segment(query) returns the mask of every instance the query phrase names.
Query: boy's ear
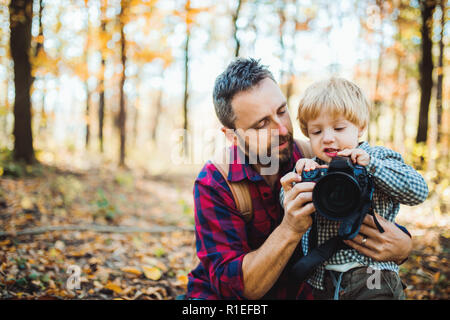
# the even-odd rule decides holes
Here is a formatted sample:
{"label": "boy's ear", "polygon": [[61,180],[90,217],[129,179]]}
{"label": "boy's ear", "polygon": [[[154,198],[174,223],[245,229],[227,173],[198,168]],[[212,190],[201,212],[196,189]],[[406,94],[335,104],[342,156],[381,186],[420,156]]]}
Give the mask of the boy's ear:
{"label": "boy's ear", "polygon": [[225,135],[227,140],[231,142],[234,145],[238,144],[237,143],[237,138],[235,133],[234,130],[226,127],[222,127],[221,130]]}

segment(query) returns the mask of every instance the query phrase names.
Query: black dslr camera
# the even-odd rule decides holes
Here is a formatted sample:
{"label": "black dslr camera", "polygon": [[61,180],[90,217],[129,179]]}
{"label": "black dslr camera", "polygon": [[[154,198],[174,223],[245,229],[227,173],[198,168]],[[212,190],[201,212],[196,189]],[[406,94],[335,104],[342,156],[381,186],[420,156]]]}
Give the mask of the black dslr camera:
{"label": "black dslr camera", "polygon": [[367,173],[365,167],[358,165],[354,165],[349,157],[334,157],[330,163],[328,168],[323,168],[302,172],[302,182],[316,182],[313,192],[313,202],[318,213],[328,219],[341,222],[340,224],[337,236],[332,237],[317,247],[312,247],[308,254],[295,263],[291,271],[296,279],[303,282],[315,268],[322,263],[327,260],[338,250],[347,247],[341,240],[348,239],[352,239],[358,234],[363,220],[367,213],[371,214],[377,227],[380,232],[384,232],[383,228],[379,224],[375,217],[371,208],[371,203],[374,189],[372,180]]}
{"label": "black dslr camera", "polygon": [[334,157],[330,163],[328,168],[321,168],[310,171],[302,171],[302,182],[316,182],[313,192],[313,202],[318,213],[328,219],[341,222],[338,234],[344,239],[353,239],[359,231],[362,221],[369,210],[373,192],[373,184],[364,167],[359,165],[354,165],[349,157]]}

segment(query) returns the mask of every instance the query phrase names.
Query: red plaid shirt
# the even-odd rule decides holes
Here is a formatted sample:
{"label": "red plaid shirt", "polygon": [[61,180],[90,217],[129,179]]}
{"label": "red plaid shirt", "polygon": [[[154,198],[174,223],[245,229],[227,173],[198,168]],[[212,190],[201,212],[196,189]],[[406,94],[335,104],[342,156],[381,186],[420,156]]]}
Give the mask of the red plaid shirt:
{"label": "red plaid shirt", "polygon": [[[240,164],[244,161],[236,161],[230,164],[228,180],[233,181],[247,180],[252,201],[253,211],[253,219],[247,224],[237,209],[230,189],[222,175],[210,161],[206,163],[195,182],[194,191],[197,254],[201,262],[189,275],[187,298],[212,299],[246,299],[243,295],[243,283],[242,264],[243,258],[247,253],[260,247],[277,226],[281,223],[284,213],[279,201],[279,193],[282,186],[278,180],[273,191],[261,176],[248,163]],[[308,284],[295,282],[289,275],[290,268],[303,254],[299,243],[287,265],[274,285],[262,299],[312,299],[311,288]],[[293,156],[289,165],[281,172],[280,177],[292,170],[296,162],[302,155],[294,143]],[[240,154],[234,149],[234,155]]]}

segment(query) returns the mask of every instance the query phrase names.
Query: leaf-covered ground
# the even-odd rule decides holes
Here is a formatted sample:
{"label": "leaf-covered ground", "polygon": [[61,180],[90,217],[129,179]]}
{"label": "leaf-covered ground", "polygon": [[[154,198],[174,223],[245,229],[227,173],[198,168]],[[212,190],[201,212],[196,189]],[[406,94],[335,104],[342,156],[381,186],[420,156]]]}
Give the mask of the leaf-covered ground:
{"label": "leaf-covered ground", "polygon": [[[0,231],[11,233],[0,237],[0,299],[173,299],[186,290],[187,274],[192,266],[193,232],[184,230],[193,226],[192,195],[192,185],[195,174],[151,176],[143,172],[129,171],[119,171],[113,168],[107,168],[83,171],[66,171],[52,167],[41,167],[37,175],[15,177],[7,176],[0,177]],[[401,268],[401,276],[408,286],[406,293],[408,299],[448,299],[450,291],[448,284],[449,274],[449,236],[447,228],[436,223],[426,224],[418,206],[415,213],[403,212],[400,221],[414,234],[414,250],[409,259]],[[67,230],[21,235],[16,234],[21,230],[39,227],[68,226],[126,226],[121,232],[109,232]],[[126,227],[137,227],[150,231],[157,226],[171,227],[170,232],[126,232]],[[80,272],[80,289],[70,289],[73,272],[77,267]]]}

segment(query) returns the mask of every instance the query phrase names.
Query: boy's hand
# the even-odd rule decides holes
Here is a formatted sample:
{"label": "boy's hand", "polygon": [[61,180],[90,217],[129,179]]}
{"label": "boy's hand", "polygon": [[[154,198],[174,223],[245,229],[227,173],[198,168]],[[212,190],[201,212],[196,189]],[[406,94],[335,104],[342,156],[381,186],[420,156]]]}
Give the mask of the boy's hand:
{"label": "boy's hand", "polygon": [[338,156],[349,156],[352,160],[352,162],[358,164],[362,166],[366,166],[370,163],[370,158],[369,154],[365,151],[361,149],[357,148],[353,149],[345,149],[337,153]]}
{"label": "boy's hand", "polygon": [[320,167],[320,165],[311,159],[308,159],[304,158],[298,160],[295,167],[296,168],[296,172],[301,176],[302,171],[308,171],[313,170],[319,167]]}

